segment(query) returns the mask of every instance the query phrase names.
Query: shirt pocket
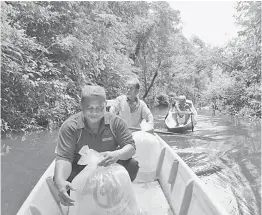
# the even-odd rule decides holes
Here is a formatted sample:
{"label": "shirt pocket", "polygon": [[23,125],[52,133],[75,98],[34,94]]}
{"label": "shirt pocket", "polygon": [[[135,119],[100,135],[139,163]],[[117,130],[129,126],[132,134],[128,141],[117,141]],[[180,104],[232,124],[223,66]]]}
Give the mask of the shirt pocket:
{"label": "shirt pocket", "polygon": [[111,151],[116,149],[117,147],[117,145],[114,138],[112,133],[110,131],[110,134],[104,135],[102,135],[101,142],[101,147],[103,151]]}

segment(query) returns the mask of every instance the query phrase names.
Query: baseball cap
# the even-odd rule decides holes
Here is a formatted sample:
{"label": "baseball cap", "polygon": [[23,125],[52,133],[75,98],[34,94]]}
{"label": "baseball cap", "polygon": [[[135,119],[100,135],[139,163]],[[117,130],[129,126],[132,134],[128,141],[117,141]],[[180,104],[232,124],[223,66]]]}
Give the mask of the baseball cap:
{"label": "baseball cap", "polygon": [[81,103],[84,99],[86,100],[95,99],[93,98],[100,99],[106,101],[106,93],[104,88],[100,86],[93,86],[87,85],[82,88],[81,97]]}

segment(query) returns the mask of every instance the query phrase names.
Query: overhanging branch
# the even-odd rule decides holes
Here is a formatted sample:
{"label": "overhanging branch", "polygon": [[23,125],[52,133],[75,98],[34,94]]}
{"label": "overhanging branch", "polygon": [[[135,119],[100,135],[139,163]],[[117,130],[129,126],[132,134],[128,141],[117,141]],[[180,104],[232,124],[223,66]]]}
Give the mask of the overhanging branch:
{"label": "overhanging branch", "polygon": [[154,75],[149,86],[144,95],[143,98],[144,100],[146,98],[149,92],[153,85],[156,78],[161,67],[162,61],[161,63],[161,59],[160,61]]}

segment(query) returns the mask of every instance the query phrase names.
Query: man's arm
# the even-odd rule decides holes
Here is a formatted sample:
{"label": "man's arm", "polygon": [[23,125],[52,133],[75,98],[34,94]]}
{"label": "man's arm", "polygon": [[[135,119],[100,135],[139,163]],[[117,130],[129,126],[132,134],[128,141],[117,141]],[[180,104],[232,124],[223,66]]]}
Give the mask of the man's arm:
{"label": "man's arm", "polygon": [[67,122],[62,125],[59,132],[59,136],[57,145],[56,150],[56,154],[57,154],[55,166],[54,177],[54,181],[59,192],[60,200],[62,204],[69,206],[73,205],[73,201],[69,196],[67,193],[68,188],[69,189],[74,190],[70,183],[66,181],[70,175],[72,171],[72,162],[74,157],[74,153],[76,141],[76,132],[74,126],[69,122]]}
{"label": "man's arm", "polygon": [[129,145],[126,145],[122,148],[118,150],[112,151],[108,151],[100,153],[104,156],[104,159],[97,165],[103,166],[107,166],[111,164],[115,163],[119,160],[127,160],[131,158],[135,153],[135,149],[132,145],[128,144]]}
{"label": "man's arm", "polygon": [[71,162],[63,159],[60,159],[59,156],[56,160],[55,167],[54,177],[54,181],[66,181],[70,175],[72,171],[72,166]]}
{"label": "man's arm", "polygon": [[76,132],[76,130],[71,122],[65,122],[61,127],[59,131],[58,141],[55,152],[57,154],[56,161],[55,172],[55,176],[54,174],[55,179],[63,179],[67,180],[67,179],[71,173],[72,169],[71,164],[73,160],[74,156],[75,146],[77,137]]}
{"label": "man's arm", "polygon": [[66,181],[69,176],[70,176],[72,169],[71,161],[70,163],[69,161],[62,159],[57,159],[55,165],[55,170],[54,181],[56,186],[58,190],[58,196],[60,197],[60,201],[63,205],[68,206],[73,206],[74,204],[74,200],[70,198],[70,197],[67,192],[70,188],[70,190],[74,190],[76,189],[72,187],[70,182]]}
{"label": "man's arm", "polygon": [[178,101],[177,103],[176,101],[175,107],[178,113],[182,112],[181,111],[179,107]]}
{"label": "man's arm", "polygon": [[132,145],[128,144],[129,145],[126,145],[122,148],[118,150],[117,149],[118,155],[118,160],[127,160],[132,157],[135,153],[135,149]]}
{"label": "man's arm", "polygon": [[135,148],[136,150],[135,143],[135,142],[132,136],[132,134],[125,122],[120,117],[116,117],[114,120],[113,124],[114,126],[113,131],[115,135],[116,140],[121,149],[117,150],[118,154],[120,160],[127,160],[132,157],[135,153]]}
{"label": "man's arm", "polygon": [[104,156],[104,159],[97,165],[103,166],[107,166],[118,161],[119,160],[127,160],[131,158],[135,153],[135,142],[132,136],[131,132],[128,128],[126,124],[120,117],[116,117],[112,123],[112,128],[111,126],[112,131],[115,135],[116,141],[120,147],[120,149],[113,151],[108,151],[100,153]]}
{"label": "man's arm", "polygon": [[146,120],[149,125],[150,123],[153,127],[154,122],[153,115],[145,103],[146,102],[140,101],[142,106],[142,118]]}

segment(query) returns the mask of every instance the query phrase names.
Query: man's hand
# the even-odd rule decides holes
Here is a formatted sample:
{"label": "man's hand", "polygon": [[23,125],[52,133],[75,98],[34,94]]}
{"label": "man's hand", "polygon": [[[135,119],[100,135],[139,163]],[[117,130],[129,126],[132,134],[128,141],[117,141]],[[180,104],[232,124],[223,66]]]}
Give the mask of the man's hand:
{"label": "man's hand", "polygon": [[105,166],[105,167],[111,164],[116,163],[119,159],[119,152],[117,151],[106,151],[108,152],[104,152],[100,153],[104,156],[104,159],[97,165],[101,166]]}
{"label": "man's hand", "polygon": [[74,200],[70,198],[70,197],[67,192],[69,190],[75,191],[75,188],[73,188],[70,182],[66,181],[57,181],[59,182],[55,182],[55,184],[59,192],[58,195],[60,198],[61,203],[66,206],[73,206],[74,204]]}

